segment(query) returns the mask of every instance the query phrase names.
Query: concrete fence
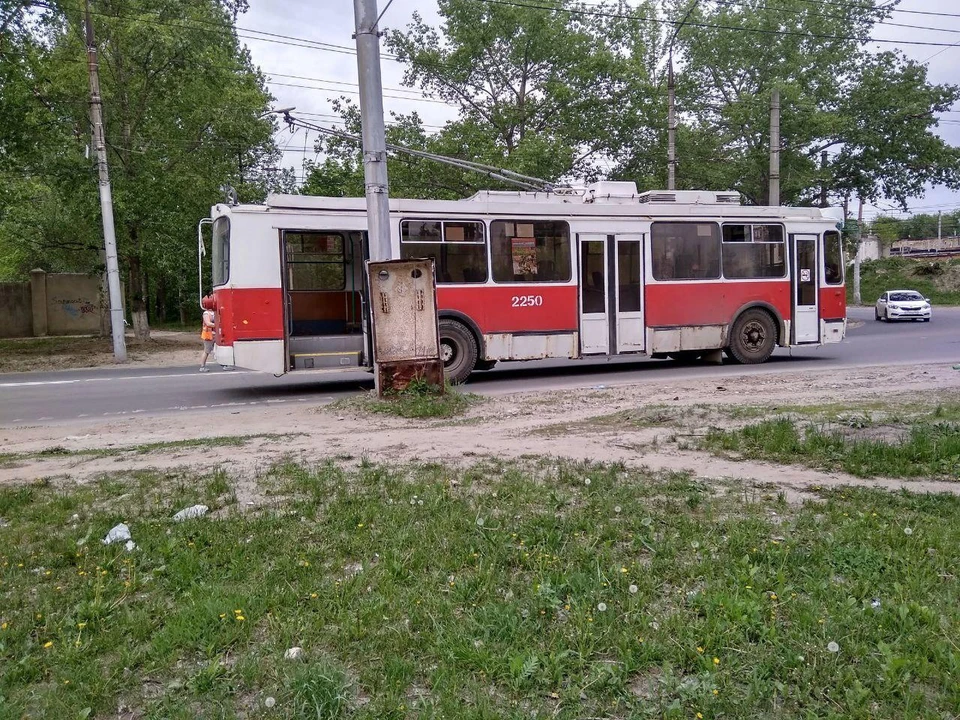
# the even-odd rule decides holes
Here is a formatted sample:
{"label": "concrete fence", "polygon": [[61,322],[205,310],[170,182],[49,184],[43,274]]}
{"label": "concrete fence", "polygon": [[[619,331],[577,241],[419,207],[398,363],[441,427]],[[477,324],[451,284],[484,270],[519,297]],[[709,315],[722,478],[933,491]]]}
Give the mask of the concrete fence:
{"label": "concrete fence", "polygon": [[40,269],[31,272],[30,282],[0,283],[0,338],[57,335],[77,335],[110,334],[109,304],[100,277],[68,273],[48,274]]}

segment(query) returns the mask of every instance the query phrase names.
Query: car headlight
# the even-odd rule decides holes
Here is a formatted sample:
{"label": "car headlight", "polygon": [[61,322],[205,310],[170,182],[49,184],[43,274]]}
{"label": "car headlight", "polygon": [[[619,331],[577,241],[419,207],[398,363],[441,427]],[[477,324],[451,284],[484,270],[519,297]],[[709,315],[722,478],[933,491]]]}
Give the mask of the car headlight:
{"label": "car headlight", "polygon": [[888,308],[894,310],[898,310],[901,308],[897,305],[892,304],[888,306]]}

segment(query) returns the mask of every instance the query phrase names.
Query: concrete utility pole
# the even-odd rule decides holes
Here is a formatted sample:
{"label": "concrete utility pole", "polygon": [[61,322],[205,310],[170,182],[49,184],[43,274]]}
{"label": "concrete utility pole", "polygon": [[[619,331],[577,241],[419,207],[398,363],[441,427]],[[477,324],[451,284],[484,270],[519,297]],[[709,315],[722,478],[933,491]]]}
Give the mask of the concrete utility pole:
{"label": "concrete utility pole", "polygon": [[389,219],[389,205],[385,131],[380,62],[378,19],[376,0],[354,0],[355,20],[355,36],[357,48],[364,170],[367,207],[370,260],[392,260]]}
{"label": "concrete utility pole", "polygon": [[780,206],[780,96],[778,88],[772,91],[770,110],[770,156],[769,179],[769,197],[768,206]]}
{"label": "concrete utility pole", "polygon": [[127,361],[124,333],[124,320],[116,244],[111,188],[108,171],[102,116],[102,102],[100,91],[98,73],[98,60],[89,3],[85,2],[85,25],[89,78],[91,95],[90,104],[90,117],[93,128],[93,143],[96,154],[99,174],[99,189],[105,248],[107,280],[111,317],[111,324],[114,358],[115,362],[122,363]]}
{"label": "concrete utility pole", "polygon": [[675,146],[676,127],[675,108],[675,91],[673,65],[672,50],[671,47],[668,63],[668,185],[667,190],[675,190],[676,147]]}
{"label": "concrete utility pole", "polygon": [[864,202],[861,196],[859,202],[857,230],[857,239],[856,252],[854,262],[854,279],[853,300],[855,305],[861,305],[862,301],[860,289],[860,251],[862,239],[862,233],[863,211]]}
{"label": "concrete utility pole", "polygon": [[828,195],[826,174],[828,163],[828,153],[826,149],[821,152],[821,170],[822,176],[820,198],[820,207],[824,208],[828,207]]}

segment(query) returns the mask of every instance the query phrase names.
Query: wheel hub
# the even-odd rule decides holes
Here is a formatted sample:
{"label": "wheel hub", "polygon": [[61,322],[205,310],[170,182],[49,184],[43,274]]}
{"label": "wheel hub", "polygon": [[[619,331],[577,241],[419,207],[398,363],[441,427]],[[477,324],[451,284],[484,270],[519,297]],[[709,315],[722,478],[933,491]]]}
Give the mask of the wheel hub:
{"label": "wheel hub", "polygon": [[751,322],[744,326],[741,335],[743,346],[747,349],[753,352],[757,352],[761,350],[765,342],[765,333],[762,324],[758,322]]}
{"label": "wheel hub", "polygon": [[455,356],[455,351],[452,345],[447,342],[441,342],[440,347],[440,358],[443,362],[445,366],[449,365],[453,360]]}

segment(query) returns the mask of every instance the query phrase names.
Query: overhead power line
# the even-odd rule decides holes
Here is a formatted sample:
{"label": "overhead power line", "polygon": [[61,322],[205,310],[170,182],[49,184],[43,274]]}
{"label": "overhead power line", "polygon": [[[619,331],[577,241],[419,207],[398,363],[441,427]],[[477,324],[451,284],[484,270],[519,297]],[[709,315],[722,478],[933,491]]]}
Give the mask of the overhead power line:
{"label": "overhead power line", "polygon": [[[726,30],[772,36],[797,37],[818,40],[851,40],[887,44],[950,48],[956,44],[951,43],[873,38],[865,39],[857,36],[799,32],[787,30],[778,30],[702,22],[694,22],[686,21],[685,26],[706,29]],[[474,0],[483,3],[559,12],[572,15],[605,17],[632,20],[636,20],[664,25],[676,26],[679,21],[617,12],[567,8],[530,2],[524,3],[507,0]]]}

